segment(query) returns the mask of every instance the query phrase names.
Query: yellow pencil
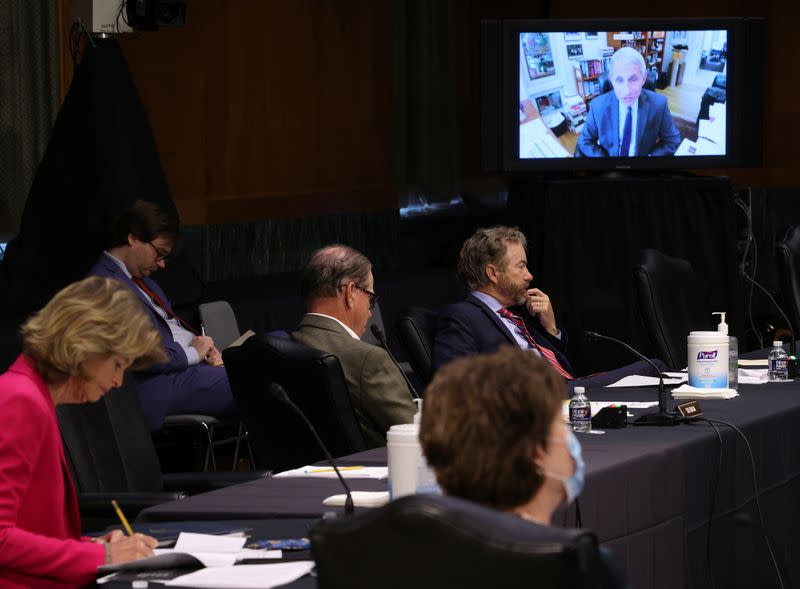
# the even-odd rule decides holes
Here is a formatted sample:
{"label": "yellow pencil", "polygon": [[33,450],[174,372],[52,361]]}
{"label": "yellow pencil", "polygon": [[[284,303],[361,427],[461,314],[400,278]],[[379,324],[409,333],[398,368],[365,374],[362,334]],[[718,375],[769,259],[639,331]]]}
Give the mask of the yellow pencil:
{"label": "yellow pencil", "polygon": [[117,503],[116,500],[112,500],[112,504],[126,532],[129,536],[133,536],[134,533],[129,523],[121,509]]}
{"label": "yellow pencil", "polygon": [[[321,468],[313,469],[307,472],[314,473],[319,473],[334,472],[334,469],[330,467],[325,467]],[[341,471],[356,470],[364,468],[363,466],[341,466],[337,468]]]}

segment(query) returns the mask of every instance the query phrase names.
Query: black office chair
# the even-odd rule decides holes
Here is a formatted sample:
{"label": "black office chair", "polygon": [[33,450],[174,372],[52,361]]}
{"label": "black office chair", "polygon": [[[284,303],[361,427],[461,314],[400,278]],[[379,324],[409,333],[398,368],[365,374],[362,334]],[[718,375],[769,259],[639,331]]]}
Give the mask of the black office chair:
{"label": "black office chair", "polygon": [[784,305],[796,334],[800,333],[800,226],[794,226],[788,230],[783,240],[776,244],[776,258],[780,290]]}
{"label": "black office chair", "polygon": [[697,282],[694,278],[692,268],[688,261],[668,256],[656,250],[648,249],[640,251],[640,263],[633,268],[633,277],[640,309],[646,330],[659,356],[671,370],[682,370],[687,364],[687,337],[690,329],[698,329],[705,324],[701,296],[696,293]]}
{"label": "black office chair", "polygon": [[410,364],[416,378],[423,387],[429,383],[433,375],[433,363],[432,356],[437,324],[437,314],[428,308],[420,307],[410,307],[400,316],[395,325],[395,330],[398,338],[405,350]]}
{"label": "black office chair", "polygon": [[590,531],[541,526],[515,516],[452,497],[425,494],[403,497],[379,509],[364,511],[355,516],[321,521],[311,531],[312,554],[316,564],[319,589],[338,587],[364,589],[380,586],[386,589],[439,589],[453,586],[462,589],[494,587],[513,588],[584,588],[600,586],[600,564],[596,537]]}
{"label": "black office chair", "polygon": [[84,529],[102,529],[118,521],[110,502],[116,498],[131,519],[143,509],[163,502],[178,499],[194,493],[211,490],[270,475],[263,472],[231,473],[184,473],[162,474],[152,438],[137,398],[135,387],[135,377],[128,376],[123,387],[111,391],[96,404],[58,405],[57,412],[66,457],[77,490]]}
{"label": "black office chair", "polygon": [[296,403],[314,425],[318,433],[333,455],[341,456],[365,450],[367,446],[355,415],[339,361],[333,354],[313,349],[291,339],[273,335],[253,335],[240,346],[228,348],[223,355],[233,393],[248,430],[251,447],[258,467],[279,471],[293,468],[324,459],[324,455],[300,418],[288,407],[270,395],[269,387],[272,382],[278,382],[284,387],[291,400]]}

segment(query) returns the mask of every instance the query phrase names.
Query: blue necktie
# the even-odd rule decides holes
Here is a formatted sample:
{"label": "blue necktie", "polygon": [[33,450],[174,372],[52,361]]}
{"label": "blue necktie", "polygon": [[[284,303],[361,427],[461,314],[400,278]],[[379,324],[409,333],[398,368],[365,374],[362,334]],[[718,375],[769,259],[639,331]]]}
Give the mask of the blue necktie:
{"label": "blue necktie", "polygon": [[630,148],[632,125],[632,111],[631,107],[628,107],[625,119],[619,156],[622,157],[628,157]]}

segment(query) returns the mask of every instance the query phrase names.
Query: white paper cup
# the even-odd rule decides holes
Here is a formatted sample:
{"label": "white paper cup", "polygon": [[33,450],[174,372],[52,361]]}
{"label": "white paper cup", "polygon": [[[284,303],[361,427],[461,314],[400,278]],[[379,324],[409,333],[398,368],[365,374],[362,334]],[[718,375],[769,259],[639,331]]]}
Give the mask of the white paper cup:
{"label": "white paper cup", "polygon": [[421,449],[418,438],[418,424],[402,424],[392,426],[387,434],[389,483],[388,487],[390,500],[415,493],[417,488],[418,468],[421,456]]}

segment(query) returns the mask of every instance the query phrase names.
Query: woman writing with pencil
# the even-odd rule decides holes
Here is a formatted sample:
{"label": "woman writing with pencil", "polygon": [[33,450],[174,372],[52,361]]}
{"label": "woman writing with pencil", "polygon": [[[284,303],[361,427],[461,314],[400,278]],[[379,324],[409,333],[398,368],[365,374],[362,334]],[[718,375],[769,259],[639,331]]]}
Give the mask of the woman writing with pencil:
{"label": "woman writing with pencil", "polygon": [[121,386],[125,369],[165,360],[159,336],[135,295],[125,286],[110,279],[91,277],[66,287],[22,326],[22,354],[0,378],[0,583],[0,589],[25,587],[41,589],[79,587],[93,581],[99,565],[130,561],[151,555],[156,540],[139,534],[126,536],[117,530],[94,542],[82,536],[76,494],[66,463],[54,406],[64,403],[96,402],[111,389]]}

